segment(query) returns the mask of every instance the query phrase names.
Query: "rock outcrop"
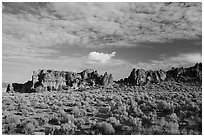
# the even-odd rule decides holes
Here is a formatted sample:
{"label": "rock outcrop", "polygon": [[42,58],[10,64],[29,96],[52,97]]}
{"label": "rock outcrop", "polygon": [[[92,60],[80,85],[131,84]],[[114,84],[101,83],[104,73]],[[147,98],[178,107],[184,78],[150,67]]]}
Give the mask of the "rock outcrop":
{"label": "rock outcrop", "polygon": [[15,83],[10,83],[12,84],[8,84],[6,92],[10,93],[17,92],[21,92],[21,90],[23,86],[23,84]]}
{"label": "rock outcrop", "polygon": [[195,66],[187,68],[180,67],[178,68],[172,68],[171,70],[167,71],[167,79],[172,80],[187,82],[190,81],[197,81],[201,82],[202,80],[202,63],[196,63]]}
{"label": "rock outcrop", "polygon": [[185,82],[196,81],[202,82],[202,63],[197,63],[195,66],[187,68],[180,67],[176,68],[172,68],[171,70],[167,71],[160,70],[152,71],[153,70],[146,71],[143,69],[136,69],[134,68],[131,72],[128,78],[122,79],[118,82],[121,83],[122,83],[134,85],[139,85],[137,86],[144,85],[150,83],[159,83],[166,80],[172,80]]}
{"label": "rock outcrop", "polygon": [[11,84],[13,85],[8,85],[7,90],[9,92],[15,91],[24,93],[37,92],[41,92],[45,90],[49,91],[56,90],[68,89],[68,87],[73,87],[71,88],[77,89],[80,87],[92,86],[99,85],[105,85],[103,86],[109,85],[113,83],[113,78],[111,74],[109,76],[107,72],[104,75],[104,76],[98,74],[97,70],[87,69],[79,73],[78,73],[66,71],[43,70],[33,71],[32,80],[25,83],[20,86],[15,83]]}
{"label": "rock outcrop", "polygon": [[157,71],[146,71],[143,69],[137,69],[136,71],[135,67],[131,72],[128,78],[124,79],[124,82],[127,83],[134,85],[139,85],[137,86],[143,85],[149,83],[158,83],[164,80],[165,80],[166,76],[166,73],[165,72],[161,70]]}

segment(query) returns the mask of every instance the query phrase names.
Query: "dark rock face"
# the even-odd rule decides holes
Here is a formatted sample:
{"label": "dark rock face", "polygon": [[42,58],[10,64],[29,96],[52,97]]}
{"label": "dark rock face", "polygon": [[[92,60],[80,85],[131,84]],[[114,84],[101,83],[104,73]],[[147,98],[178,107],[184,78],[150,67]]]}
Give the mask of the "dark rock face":
{"label": "dark rock face", "polygon": [[7,92],[12,92],[16,91],[24,93],[37,92],[41,92],[47,90],[49,91],[56,90],[68,89],[68,87],[72,87],[76,89],[80,87],[93,86],[97,84],[98,85],[103,85],[105,86],[113,83],[113,78],[111,74],[109,76],[106,72],[104,75],[104,76],[98,74],[98,72],[94,70],[88,69],[85,70],[79,73],[78,73],[66,71],[43,70],[33,71],[32,78],[32,80],[27,82],[23,84],[17,85],[19,84],[13,83],[12,85],[8,85],[7,90]]}
{"label": "dark rock face", "polygon": [[172,79],[177,81],[181,81],[185,82],[190,81],[197,81],[201,82],[202,80],[202,63],[196,63],[195,66],[187,68],[180,67],[178,68],[172,68],[171,70],[167,71],[167,77],[170,81],[170,78],[172,81]]}
{"label": "dark rock face", "polygon": [[134,68],[131,73],[130,76],[129,76],[127,81],[129,82],[127,83],[138,85],[142,85],[140,84],[146,83],[146,77],[145,70],[141,69],[137,69],[137,70]]}
{"label": "dark rock face", "polygon": [[136,85],[140,86],[138,85],[143,85],[149,83],[158,83],[164,80],[165,80],[166,76],[166,73],[163,71],[162,70],[158,71],[146,71],[143,69],[137,69],[137,70],[134,68],[131,73],[129,77],[128,78],[123,81],[125,81],[130,84]]}
{"label": "dark rock face", "polygon": [[186,82],[189,81],[202,81],[202,63],[197,63],[195,66],[187,68],[180,67],[178,68],[173,68],[170,70],[166,72],[162,70],[151,71],[153,70],[146,71],[142,69],[137,69],[136,71],[135,67],[131,72],[128,78],[123,79],[125,80],[120,80],[120,82],[126,83],[134,85],[143,85],[149,83],[159,83],[166,80],[173,80]]}
{"label": "dark rock face", "polygon": [[13,83],[9,84],[8,84],[6,92],[10,93],[17,92],[21,92],[21,90],[23,86],[23,84]]}

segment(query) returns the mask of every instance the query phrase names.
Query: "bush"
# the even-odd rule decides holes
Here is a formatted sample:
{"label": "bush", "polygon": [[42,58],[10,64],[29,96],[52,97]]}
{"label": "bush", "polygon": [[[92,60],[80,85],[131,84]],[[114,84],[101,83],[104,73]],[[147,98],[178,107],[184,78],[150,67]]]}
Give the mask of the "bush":
{"label": "bush", "polygon": [[76,128],[75,124],[73,122],[69,121],[69,122],[61,125],[61,130],[62,134],[69,135],[74,133]]}
{"label": "bush", "polygon": [[13,123],[9,123],[11,124],[3,124],[2,127],[2,133],[5,134],[16,134],[16,130],[17,124]]}
{"label": "bush", "polygon": [[113,125],[113,126],[121,124],[120,123],[120,122],[117,118],[113,117],[108,117],[110,118],[106,119],[106,123],[107,122]]}
{"label": "bush", "polygon": [[98,133],[101,133],[105,135],[111,135],[115,134],[115,130],[112,125],[106,122],[100,122],[102,123],[97,123],[96,125],[96,129]]}
{"label": "bush", "polygon": [[25,134],[32,134],[30,135],[34,134],[35,127],[36,129],[39,125],[38,121],[34,119],[25,119],[18,127],[18,131]]}
{"label": "bush", "polygon": [[20,123],[20,121],[19,117],[14,115],[15,116],[8,115],[5,119],[4,124],[9,124],[13,123],[16,124]]}
{"label": "bush", "polygon": [[30,135],[34,134],[35,126],[33,123],[29,122],[30,123],[27,123],[24,125],[23,126],[22,132],[28,135],[29,133]]}

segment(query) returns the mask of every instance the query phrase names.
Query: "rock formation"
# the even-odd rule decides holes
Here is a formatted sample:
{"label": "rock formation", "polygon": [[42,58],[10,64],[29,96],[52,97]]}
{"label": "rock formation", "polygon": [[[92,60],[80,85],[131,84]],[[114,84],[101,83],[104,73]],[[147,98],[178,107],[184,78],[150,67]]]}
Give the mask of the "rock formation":
{"label": "rock formation", "polygon": [[27,82],[23,84],[22,83],[20,88],[16,83],[11,84],[13,85],[8,85],[7,90],[7,92],[15,91],[24,93],[37,92],[41,92],[45,90],[49,91],[56,90],[68,89],[68,87],[73,87],[71,88],[77,89],[80,87],[92,86],[97,85],[103,85],[105,86],[113,83],[113,78],[111,74],[109,75],[108,76],[107,71],[104,75],[104,76],[98,74],[98,72],[94,70],[90,69],[87,69],[79,73],[78,73],[66,71],[43,70],[33,71],[32,78],[32,80]]}
{"label": "rock formation", "polygon": [[[32,80],[27,82],[23,84],[13,83],[8,85],[7,88],[7,92],[20,92],[24,93],[37,92],[41,92],[46,90],[50,91],[55,90],[69,89],[67,88],[71,87],[75,89],[81,88],[85,88],[88,86],[102,85],[105,86],[110,85],[113,83],[113,79],[112,74],[108,74],[106,71],[104,75],[99,75],[97,71],[91,69],[87,69],[79,73],[65,71],[43,70],[33,71]],[[118,83],[128,84],[135,85],[139,85],[137,86],[144,85],[150,83],[159,83],[166,80],[173,80],[177,81],[188,82],[195,81],[202,82],[202,63],[196,63],[195,66],[187,68],[180,67],[178,68],[172,68],[172,69],[168,71],[159,70],[151,71],[153,70],[146,71],[143,69],[136,69],[134,68],[131,72],[128,78],[121,79]]]}
{"label": "rock formation", "polygon": [[128,78],[123,79],[125,80],[120,80],[119,83],[123,82],[121,83],[136,85],[143,85],[149,83],[159,83],[166,80],[171,80],[187,82],[188,81],[197,81],[201,82],[202,80],[202,63],[197,63],[195,66],[187,68],[180,67],[178,68],[172,68],[171,70],[167,71],[166,72],[160,69],[161,70],[151,71],[153,70],[146,71],[143,69],[136,69],[134,68],[131,72]]}
{"label": "rock formation", "polygon": [[167,71],[167,78],[170,80],[183,81],[185,82],[190,81],[202,81],[202,63],[196,63],[195,66],[187,68],[180,67],[178,68],[172,68],[171,70]]}
{"label": "rock formation", "polygon": [[155,71],[149,70],[151,71],[146,71],[143,69],[137,69],[136,71],[135,67],[131,72],[128,78],[123,80],[126,82],[124,83],[128,83],[134,85],[143,85],[147,83],[159,83],[161,81],[165,80],[166,76],[164,71],[160,70],[161,71]]}
{"label": "rock formation", "polygon": [[8,84],[6,92],[12,93],[15,92],[21,92],[21,90],[23,86],[23,84],[15,83],[10,83],[12,84]]}

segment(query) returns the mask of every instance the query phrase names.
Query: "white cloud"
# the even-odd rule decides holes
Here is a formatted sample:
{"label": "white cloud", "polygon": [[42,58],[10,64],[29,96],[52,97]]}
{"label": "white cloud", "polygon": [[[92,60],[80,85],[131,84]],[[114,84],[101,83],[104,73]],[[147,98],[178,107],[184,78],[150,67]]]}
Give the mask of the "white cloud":
{"label": "white cloud", "polygon": [[111,59],[111,58],[115,56],[116,52],[112,52],[111,54],[107,54],[98,52],[93,51],[95,52],[90,52],[88,55],[89,64],[90,63],[103,63],[101,64],[108,63]]}

